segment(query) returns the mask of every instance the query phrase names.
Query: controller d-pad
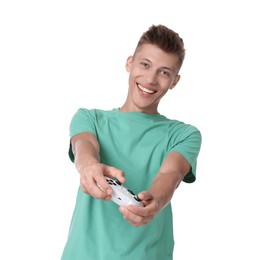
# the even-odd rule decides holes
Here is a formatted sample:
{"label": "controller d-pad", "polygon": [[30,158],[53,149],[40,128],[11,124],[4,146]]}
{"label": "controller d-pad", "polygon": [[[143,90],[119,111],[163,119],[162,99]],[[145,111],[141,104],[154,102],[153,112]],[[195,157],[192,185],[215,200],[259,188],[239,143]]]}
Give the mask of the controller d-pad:
{"label": "controller d-pad", "polygon": [[116,187],[116,184],[113,180],[109,179],[107,179],[108,184],[111,185],[115,185]]}

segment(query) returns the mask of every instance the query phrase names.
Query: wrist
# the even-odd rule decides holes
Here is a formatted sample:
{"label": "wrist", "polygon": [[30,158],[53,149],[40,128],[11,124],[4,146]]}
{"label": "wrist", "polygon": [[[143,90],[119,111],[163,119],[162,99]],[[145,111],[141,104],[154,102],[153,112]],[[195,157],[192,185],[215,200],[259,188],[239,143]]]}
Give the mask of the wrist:
{"label": "wrist", "polygon": [[97,165],[100,165],[100,162],[96,160],[89,160],[83,159],[85,160],[75,160],[75,164],[76,168],[79,173],[86,171],[88,170],[86,169],[93,167]]}
{"label": "wrist", "polygon": [[150,190],[150,192],[152,195],[153,199],[156,204],[159,211],[165,207],[169,202],[170,200],[168,194],[165,194],[163,191],[159,190],[152,190],[154,189]]}

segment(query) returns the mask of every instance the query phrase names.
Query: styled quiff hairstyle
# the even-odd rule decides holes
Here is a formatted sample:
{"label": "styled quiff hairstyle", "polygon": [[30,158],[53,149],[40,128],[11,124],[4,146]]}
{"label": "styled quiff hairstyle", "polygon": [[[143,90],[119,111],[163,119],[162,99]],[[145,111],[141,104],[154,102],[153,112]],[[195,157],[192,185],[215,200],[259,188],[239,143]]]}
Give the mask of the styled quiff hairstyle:
{"label": "styled quiff hairstyle", "polygon": [[185,57],[185,53],[184,44],[182,39],[179,35],[179,34],[170,29],[163,25],[157,25],[159,26],[152,25],[146,32],[145,31],[139,40],[135,51],[135,54],[139,48],[144,44],[152,44],[157,46],[164,51],[168,53],[172,53],[177,55],[179,62],[179,68],[181,68],[183,61]]}

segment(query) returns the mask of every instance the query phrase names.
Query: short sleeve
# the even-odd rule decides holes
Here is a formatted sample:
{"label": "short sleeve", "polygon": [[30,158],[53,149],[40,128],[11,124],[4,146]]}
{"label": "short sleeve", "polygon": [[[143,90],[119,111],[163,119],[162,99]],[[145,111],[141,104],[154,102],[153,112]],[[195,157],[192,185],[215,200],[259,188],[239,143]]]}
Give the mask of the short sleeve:
{"label": "short sleeve", "polygon": [[174,141],[175,139],[174,137],[172,147],[170,151],[173,152],[177,152],[181,154],[189,163],[191,167],[190,172],[185,176],[186,177],[182,180],[187,183],[191,183],[195,181],[196,179],[197,158],[200,150],[202,138],[200,131],[196,128],[192,126],[188,126],[180,133],[182,134],[178,134],[178,141]]}
{"label": "short sleeve", "polygon": [[[93,110],[89,110],[82,108],[80,108],[74,115],[72,118],[71,123],[70,121],[69,134],[70,138],[80,133],[87,132],[91,133],[95,135],[96,135],[95,120],[95,111]],[[71,143],[70,141],[69,152],[69,156],[72,162],[74,162],[74,155],[72,151]]]}

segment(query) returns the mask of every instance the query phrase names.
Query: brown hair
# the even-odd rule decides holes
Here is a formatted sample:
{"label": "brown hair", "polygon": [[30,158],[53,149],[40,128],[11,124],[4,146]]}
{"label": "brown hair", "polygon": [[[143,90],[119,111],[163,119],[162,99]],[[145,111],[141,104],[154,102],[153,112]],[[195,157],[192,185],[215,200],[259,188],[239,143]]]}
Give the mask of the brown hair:
{"label": "brown hair", "polygon": [[183,61],[185,57],[185,53],[184,44],[182,39],[179,35],[179,34],[170,29],[163,25],[157,25],[159,26],[152,25],[146,32],[145,31],[139,40],[135,51],[135,52],[144,44],[152,44],[157,46],[164,51],[168,53],[171,53],[176,54],[179,60],[179,68],[181,68]]}

